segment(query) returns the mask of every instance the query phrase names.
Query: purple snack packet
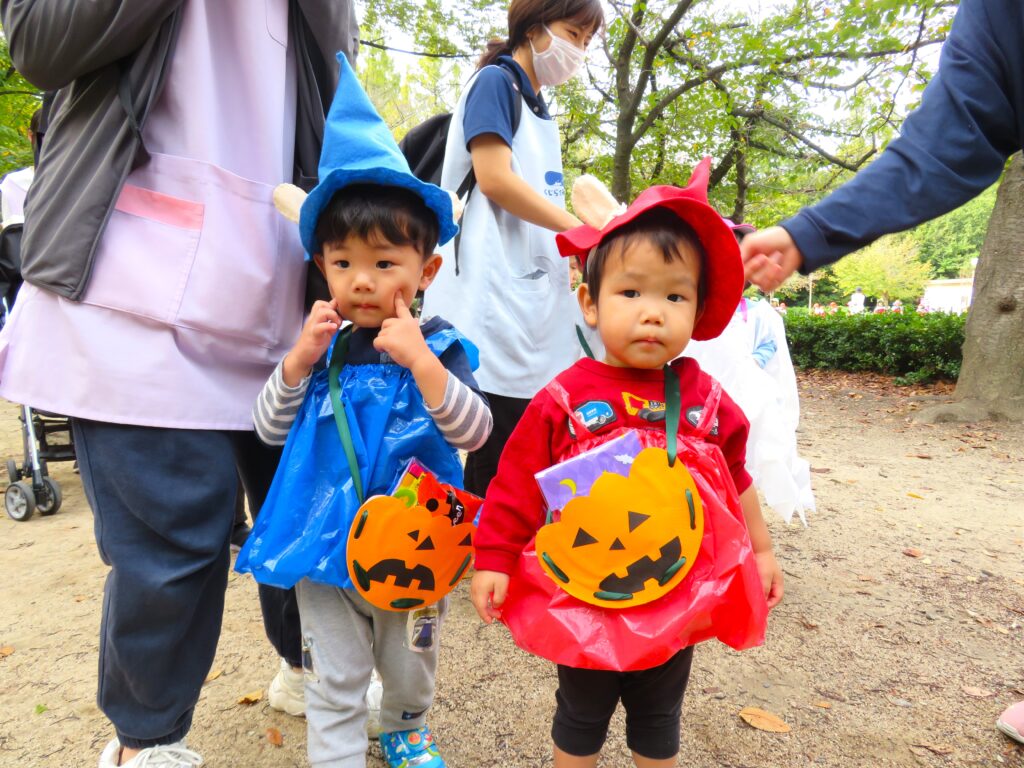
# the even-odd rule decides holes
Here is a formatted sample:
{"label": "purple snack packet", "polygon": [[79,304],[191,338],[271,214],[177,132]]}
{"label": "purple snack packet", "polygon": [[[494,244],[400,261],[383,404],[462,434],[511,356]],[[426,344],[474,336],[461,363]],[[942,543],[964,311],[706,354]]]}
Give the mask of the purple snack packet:
{"label": "purple snack packet", "polygon": [[633,461],[642,448],[638,435],[631,431],[581,454],[535,474],[539,486],[549,511],[561,510],[572,497],[587,495],[595,482],[605,471],[627,477]]}

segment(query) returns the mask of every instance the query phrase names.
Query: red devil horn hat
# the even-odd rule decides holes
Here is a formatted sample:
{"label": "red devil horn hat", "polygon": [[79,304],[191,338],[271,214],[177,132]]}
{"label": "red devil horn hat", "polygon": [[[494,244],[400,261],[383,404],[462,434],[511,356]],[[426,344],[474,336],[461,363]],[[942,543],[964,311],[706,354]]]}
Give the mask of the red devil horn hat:
{"label": "red devil horn hat", "polygon": [[694,230],[707,255],[705,266],[707,291],[701,316],[695,326],[692,338],[698,340],[714,338],[724,330],[741,298],[744,284],[743,269],[738,244],[730,228],[719,214],[708,204],[707,195],[711,158],[706,156],[694,169],[686,187],[682,188],[666,185],[655,185],[642,192],[624,212],[612,218],[600,229],[587,225],[583,225],[558,234],[555,241],[562,256],[577,256],[583,264],[591,251],[617,231],[647,211],[656,208],[663,208],[675,214]]}

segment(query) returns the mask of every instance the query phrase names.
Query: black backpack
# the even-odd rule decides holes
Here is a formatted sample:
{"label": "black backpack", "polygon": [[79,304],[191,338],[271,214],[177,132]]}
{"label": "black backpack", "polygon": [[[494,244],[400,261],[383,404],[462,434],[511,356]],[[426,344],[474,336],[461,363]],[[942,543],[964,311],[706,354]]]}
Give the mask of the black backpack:
{"label": "black backpack", "polygon": [[[440,185],[447,139],[453,113],[447,112],[434,115],[413,127],[398,144],[399,148],[407,160],[414,176],[423,181]],[[522,105],[522,97],[518,83],[512,72],[503,65],[498,65],[509,79],[515,91],[519,96],[514,103],[512,127],[513,136],[518,129],[521,117]],[[466,197],[468,204],[468,197],[477,183],[472,166],[455,193],[461,199]],[[458,256],[459,235],[456,235],[454,246],[455,252],[455,271],[459,273]]]}

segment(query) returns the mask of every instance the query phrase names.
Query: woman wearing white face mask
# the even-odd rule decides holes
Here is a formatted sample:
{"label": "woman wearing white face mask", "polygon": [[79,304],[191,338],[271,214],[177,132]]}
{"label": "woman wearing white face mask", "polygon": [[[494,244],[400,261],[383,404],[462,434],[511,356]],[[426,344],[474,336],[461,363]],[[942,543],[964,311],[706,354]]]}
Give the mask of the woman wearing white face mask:
{"label": "woman wearing white face mask", "polygon": [[553,235],[581,223],[565,210],[559,131],[549,114],[541,89],[562,85],[580,71],[593,36],[602,28],[604,20],[600,0],[512,0],[508,12],[508,38],[491,40],[453,114],[447,142],[441,187],[458,190],[471,168],[477,178],[461,220],[462,237],[442,250],[445,262],[425,301],[424,314],[456,315],[452,322],[465,331],[481,350],[478,380],[490,401],[495,424],[489,441],[466,461],[466,488],[483,496],[506,441],[535,392],[580,355],[574,329],[579,307],[569,284],[569,263],[558,255]]}

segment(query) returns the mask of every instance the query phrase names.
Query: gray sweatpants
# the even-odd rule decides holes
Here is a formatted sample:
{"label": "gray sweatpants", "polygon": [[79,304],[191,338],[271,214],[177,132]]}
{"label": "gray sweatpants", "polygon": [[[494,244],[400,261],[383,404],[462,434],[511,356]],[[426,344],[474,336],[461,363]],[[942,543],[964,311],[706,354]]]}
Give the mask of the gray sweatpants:
{"label": "gray sweatpants", "polygon": [[[414,729],[424,725],[427,711],[432,704],[439,646],[439,631],[435,636],[433,648],[415,653],[404,646],[408,613],[385,611],[372,606],[355,591],[302,580],[297,586],[304,652],[308,755],[312,768],[365,768],[368,741],[365,730],[367,717],[365,698],[373,667],[377,668],[383,683],[381,725],[384,732]],[[440,616],[438,630],[448,607],[446,597],[439,605]]]}

